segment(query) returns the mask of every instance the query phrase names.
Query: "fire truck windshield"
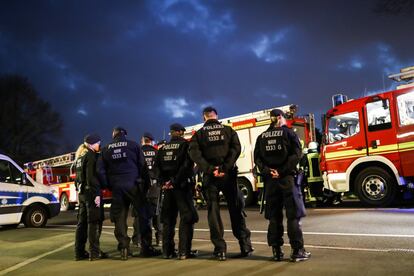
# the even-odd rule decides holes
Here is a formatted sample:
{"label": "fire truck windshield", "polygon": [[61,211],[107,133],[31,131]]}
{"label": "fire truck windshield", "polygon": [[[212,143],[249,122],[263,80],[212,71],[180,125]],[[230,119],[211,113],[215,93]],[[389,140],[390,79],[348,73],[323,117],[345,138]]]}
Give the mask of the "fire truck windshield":
{"label": "fire truck windshield", "polygon": [[405,126],[414,124],[414,91],[408,93],[400,95],[397,98],[398,107],[399,113],[400,125]]}
{"label": "fire truck windshield", "polygon": [[360,129],[359,124],[359,116],[358,112],[352,112],[338,115],[329,118],[328,127],[328,142],[331,143],[337,142],[359,133]]}

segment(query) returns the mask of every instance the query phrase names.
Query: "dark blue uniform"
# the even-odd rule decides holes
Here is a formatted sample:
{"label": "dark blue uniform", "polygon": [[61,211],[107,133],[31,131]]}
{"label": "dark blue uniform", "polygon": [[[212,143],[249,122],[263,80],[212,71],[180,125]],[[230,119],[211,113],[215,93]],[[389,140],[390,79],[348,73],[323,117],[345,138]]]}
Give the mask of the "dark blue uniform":
{"label": "dark blue uniform", "polygon": [[86,242],[89,237],[90,258],[95,258],[99,257],[101,253],[99,246],[99,240],[102,229],[102,223],[104,219],[104,213],[103,204],[101,201],[101,206],[97,207],[94,201],[96,196],[101,196],[101,187],[97,176],[96,165],[98,154],[89,149],[88,149],[87,153],[75,161],[76,177],[76,185],[79,192],[79,198],[78,221],[76,230],[75,249],[76,258],[80,259],[84,255]]}
{"label": "dark blue uniform", "polygon": [[[298,163],[302,155],[300,143],[295,133],[286,126],[278,127],[272,125],[257,138],[254,154],[254,160],[264,178],[266,206],[265,209],[265,218],[269,220],[268,235],[267,237],[269,246],[276,248],[282,246],[284,242],[283,237],[284,230],[283,225],[283,206],[286,210],[288,234],[290,242],[292,248],[298,250],[303,248],[303,236],[300,224],[300,218],[305,216],[305,212],[300,187],[296,186],[294,179],[294,174]],[[270,169],[276,169],[279,174],[280,178],[271,178]]]}
{"label": "dark blue uniform", "polygon": [[174,239],[176,222],[178,213],[180,213],[179,238],[179,246],[178,250],[180,255],[186,257],[190,256],[194,229],[194,225],[198,220],[198,215],[194,206],[192,192],[195,184],[192,180],[194,172],[193,171],[194,164],[188,154],[188,149],[189,143],[184,138],[177,136],[172,136],[171,140],[159,150],[156,161],[156,166],[161,184],[170,181],[173,186],[173,189],[164,190],[164,196],[161,214],[161,220],[163,224],[163,251],[164,257],[168,258],[174,255],[175,247]]}
{"label": "dark blue uniform", "polygon": [[[157,206],[159,207],[160,203],[160,195],[161,191],[160,186],[158,182],[154,167],[155,160],[157,155],[157,149],[150,145],[143,145],[142,148],[144,158],[144,162],[148,171],[149,176],[150,180],[150,185],[147,193],[147,197],[149,206],[149,211],[152,218],[152,226],[154,227],[155,231],[156,245],[159,245],[160,240],[161,236],[161,226],[160,217],[158,213]],[[132,239],[135,244],[140,243],[139,224],[139,219],[138,214],[132,214],[135,216],[134,223],[134,233]]]}
{"label": "dark blue uniform", "polygon": [[[227,249],[224,237],[224,229],[220,214],[219,199],[219,192],[222,191],[226,199],[231,221],[233,235],[238,239],[242,254],[252,252],[252,248],[250,238],[251,232],[246,226],[245,219],[243,213],[244,199],[237,185],[237,168],[235,164],[241,152],[241,146],[237,134],[232,128],[222,125],[219,121],[211,119],[205,122],[204,126],[193,135],[190,144],[189,152],[192,159],[203,173],[203,188],[205,192],[208,208],[208,218],[211,240],[214,245],[214,255],[225,254]],[[223,178],[214,177],[213,172],[217,166],[220,171],[226,173]]]}
{"label": "dark blue uniform", "polygon": [[141,149],[138,143],[126,139],[125,135],[119,133],[110,144],[106,145],[102,150],[102,159],[98,166],[101,177],[106,178],[110,189],[112,190],[111,221],[115,223],[115,236],[118,242],[118,249],[129,249],[130,239],[127,234],[127,219],[129,207],[131,204],[139,215],[140,233],[141,231],[141,247],[145,250],[151,247],[151,227],[149,217],[145,206],[146,204],[145,194],[149,184],[146,180],[144,172],[144,161]]}

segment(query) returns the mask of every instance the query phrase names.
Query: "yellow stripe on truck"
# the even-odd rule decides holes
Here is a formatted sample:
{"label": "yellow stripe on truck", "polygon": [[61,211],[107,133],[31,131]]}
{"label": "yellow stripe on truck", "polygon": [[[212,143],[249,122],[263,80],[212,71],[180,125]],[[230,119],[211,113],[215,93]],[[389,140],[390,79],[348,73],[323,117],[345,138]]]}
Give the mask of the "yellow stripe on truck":
{"label": "yellow stripe on truck", "polygon": [[399,143],[398,146],[400,151],[414,150],[414,142],[407,142],[403,143]]}
{"label": "yellow stripe on truck", "polygon": [[[386,154],[398,152],[403,152],[407,151],[414,150],[414,142],[404,142],[406,143],[393,144],[389,145],[379,146],[375,149],[371,147],[369,149],[369,153],[372,154],[378,155],[382,154]],[[365,156],[365,151],[363,152],[352,149],[350,150],[345,150],[327,153],[326,154],[326,160],[338,160],[348,158],[358,157]]]}
{"label": "yellow stripe on truck", "polygon": [[357,150],[352,149],[350,150],[345,150],[333,152],[326,153],[326,159],[331,159],[341,157],[349,158],[350,156],[357,155],[365,155],[365,153]]}
{"label": "yellow stripe on truck", "polygon": [[369,149],[370,153],[377,153],[386,152],[391,153],[389,152],[394,152],[398,151],[398,145],[396,144],[390,144],[392,145],[377,146],[379,147],[375,148],[370,147]]}

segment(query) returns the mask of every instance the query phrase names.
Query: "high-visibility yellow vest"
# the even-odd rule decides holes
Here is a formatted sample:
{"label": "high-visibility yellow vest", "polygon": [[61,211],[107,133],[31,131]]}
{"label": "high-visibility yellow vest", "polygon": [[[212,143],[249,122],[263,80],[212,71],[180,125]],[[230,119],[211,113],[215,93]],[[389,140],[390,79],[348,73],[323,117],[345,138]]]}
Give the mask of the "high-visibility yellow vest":
{"label": "high-visibility yellow vest", "polygon": [[307,179],[308,184],[309,183],[314,182],[319,182],[323,181],[323,179],[321,175],[320,167],[319,166],[320,160],[320,156],[318,152],[313,152],[315,153],[307,153],[308,167],[309,172],[308,170],[309,175]]}

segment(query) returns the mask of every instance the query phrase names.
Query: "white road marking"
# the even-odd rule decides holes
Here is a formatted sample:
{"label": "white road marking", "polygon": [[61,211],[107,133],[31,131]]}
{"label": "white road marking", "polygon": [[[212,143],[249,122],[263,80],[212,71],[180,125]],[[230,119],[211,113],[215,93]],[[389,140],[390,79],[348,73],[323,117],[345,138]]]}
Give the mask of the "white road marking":
{"label": "white road marking", "polygon": [[[394,234],[366,233],[352,233],[330,232],[303,232],[303,234],[308,235],[332,236],[350,236],[373,237],[378,237],[399,238],[414,238],[414,234]],[[267,234],[268,230],[251,230],[251,233],[262,234]],[[52,226],[59,227],[65,227],[74,228],[77,226],[75,225],[54,225]],[[207,229],[197,228],[193,231],[200,232],[208,232],[211,230]],[[103,228],[112,229],[116,228],[113,226],[103,226]],[[232,233],[232,230],[229,230],[225,229],[224,232]],[[127,229],[133,229],[132,225]],[[285,234],[287,233],[285,230]],[[175,229],[178,230],[178,228]]]}
{"label": "white road marking", "polygon": [[[357,251],[368,252],[382,252],[386,253],[395,252],[414,253],[414,249],[408,248],[369,248],[347,247],[333,246],[311,245],[307,245],[304,247],[309,248],[321,249],[334,250]],[[383,234],[364,234],[350,233],[352,234],[344,233],[326,233],[310,232],[310,234],[318,234],[337,235],[341,236],[346,235],[356,236],[373,235],[373,237],[414,237],[414,235],[388,235],[384,236]],[[206,242],[212,242],[208,239],[193,238],[193,241]],[[252,241],[252,244],[263,245],[267,245],[267,242],[256,241]],[[57,228],[50,228],[47,230],[54,230],[67,231],[67,229]],[[207,229],[195,229],[195,231],[204,232],[210,231]],[[113,232],[102,231],[103,234],[110,235],[114,235]],[[104,229],[113,229],[115,226],[103,226]],[[73,225],[61,225],[64,227],[69,228],[73,228]],[[228,240],[227,243],[238,243],[238,241]],[[267,233],[266,231],[260,231],[260,233],[264,232]],[[231,232],[230,230],[226,230],[226,232]],[[289,247],[289,245],[284,245],[285,247]],[[129,227],[130,230],[134,227]],[[251,231],[256,233],[257,231]]]}
{"label": "white road marking", "polygon": [[74,242],[70,242],[70,243],[64,245],[52,251],[39,255],[35,257],[30,258],[22,262],[8,268],[1,271],[0,270],[0,275],[4,275],[20,268],[36,261],[44,257],[55,253],[65,249],[74,245]]}

